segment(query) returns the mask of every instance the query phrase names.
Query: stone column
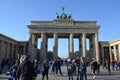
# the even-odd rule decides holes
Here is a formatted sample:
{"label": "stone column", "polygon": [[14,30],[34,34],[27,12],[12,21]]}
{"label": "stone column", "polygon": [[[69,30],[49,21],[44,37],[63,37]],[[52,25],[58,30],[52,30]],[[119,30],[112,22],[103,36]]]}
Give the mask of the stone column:
{"label": "stone column", "polygon": [[4,52],[3,56],[6,60],[7,48],[7,44],[8,43],[4,42]]}
{"label": "stone column", "polygon": [[101,60],[104,64],[105,59],[104,52],[104,47],[102,45],[101,50],[102,50],[101,53],[102,51],[101,55],[102,53],[102,58],[101,59],[103,60]]}
{"label": "stone column", "polygon": [[9,55],[10,53],[10,45],[11,44],[7,43],[7,53],[6,58],[9,59],[11,55]]}
{"label": "stone column", "polygon": [[74,39],[74,34],[70,34],[69,39],[69,56],[71,60],[73,58],[74,48],[74,43],[73,39],[74,41],[73,37]]}
{"label": "stone column", "polygon": [[41,61],[46,60],[47,60],[47,48],[46,50],[47,44],[46,35],[47,34],[43,33],[41,35]]}
{"label": "stone column", "polygon": [[90,46],[89,44],[90,50],[89,52],[90,54],[89,53],[90,59],[94,58],[93,52],[94,50],[93,39],[94,41],[93,36],[92,34],[89,38],[89,40]]}
{"label": "stone column", "polygon": [[26,54],[26,46],[27,45],[23,46],[23,54]]}
{"label": "stone column", "polygon": [[99,59],[100,54],[99,56],[99,50],[98,37],[98,33],[95,33],[95,46],[96,58],[97,62]]}
{"label": "stone column", "polygon": [[112,61],[112,53],[111,46],[109,46],[109,51],[110,57],[110,61]]}
{"label": "stone column", "polygon": [[116,46],[114,44],[113,48],[114,46],[114,60],[117,60],[117,55],[116,57],[117,51],[116,50]]}
{"label": "stone column", "polygon": [[85,57],[86,57],[86,34],[84,32],[82,35],[82,56]]}
{"label": "stone column", "polygon": [[[2,43],[0,39],[0,62],[1,64],[1,61],[2,59],[1,60],[2,56],[1,58],[2,50]],[[1,65],[0,64],[0,69],[1,69]]]}
{"label": "stone column", "polygon": [[95,46],[95,34],[93,34],[92,37],[92,53],[91,51],[92,55],[91,53],[92,57],[93,58],[97,59],[96,58]]}
{"label": "stone column", "polygon": [[12,44],[12,51],[10,57],[11,55],[11,59],[13,59],[14,49],[14,44]]}
{"label": "stone column", "polygon": [[53,52],[53,59],[57,58],[58,56],[58,37],[57,33],[54,33],[53,35],[54,39]]}
{"label": "stone column", "polygon": [[118,44],[118,49],[119,53],[118,51],[119,59],[118,59],[120,62],[120,44]]}
{"label": "stone column", "polygon": [[[4,57],[3,54],[4,56],[4,41],[1,41],[1,48],[0,59],[0,64],[1,62]],[[0,66],[1,68],[1,64]]]}
{"label": "stone column", "polygon": [[36,58],[36,53],[37,55],[36,50],[36,43],[37,43],[35,34],[31,34],[32,39],[32,43],[31,46],[32,52],[31,56],[32,60],[35,60]]}
{"label": "stone column", "polygon": [[[29,54],[32,60],[32,34],[30,32],[30,36],[28,42],[28,56]],[[20,58],[21,57],[20,52],[19,52],[18,56],[19,54],[18,58]],[[19,50],[19,46],[18,49]]]}
{"label": "stone column", "polygon": [[19,59],[18,47],[18,45],[16,45],[16,59]]}
{"label": "stone column", "polygon": [[79,40],[79,56],[77,57],[80,57],[82,53],[82,48],[81,50],[82,44],[82,40],[81,42],[82,38],[80,35]]}

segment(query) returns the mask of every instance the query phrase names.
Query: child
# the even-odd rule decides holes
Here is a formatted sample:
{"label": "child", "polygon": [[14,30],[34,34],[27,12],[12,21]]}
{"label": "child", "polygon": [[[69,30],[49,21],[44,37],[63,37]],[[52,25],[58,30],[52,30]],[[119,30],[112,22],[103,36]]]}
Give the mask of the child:
{"label": "child", "polygon": [[72,79],[73,80],[73,64],[71,62],[68,66],[68,72],[69,80]]}

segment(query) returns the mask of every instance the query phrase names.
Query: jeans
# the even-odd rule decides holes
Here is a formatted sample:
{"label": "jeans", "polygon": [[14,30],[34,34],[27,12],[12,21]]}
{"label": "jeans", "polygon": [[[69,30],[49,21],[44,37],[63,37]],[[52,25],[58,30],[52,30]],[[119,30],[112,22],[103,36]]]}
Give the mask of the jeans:
{"label": "jeans", "polygon": [[86,70],[81,70],[80,73],[80,80],[87,80]]}

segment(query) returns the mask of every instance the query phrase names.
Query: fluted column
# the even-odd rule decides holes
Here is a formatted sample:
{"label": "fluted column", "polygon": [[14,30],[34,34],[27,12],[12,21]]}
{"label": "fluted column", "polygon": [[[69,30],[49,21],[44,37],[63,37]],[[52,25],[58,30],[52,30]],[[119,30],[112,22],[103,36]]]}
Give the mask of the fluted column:
{"label": "fluted column", "polygon": [[120,44],[118,44],[118,49],[119,53],[118,51],[119,59],[118,59],[120,62]]}
{"label": "fluted column", "polygon": [[19,59],[18,47],[18,45],[16,45],[16,59]]}
{"label": "fluted column", "polygon": [[4,44],[4,52],[3,56],[6,60],[7,49],[7,45],[5,41]]}
{"label": "fluted column", "polygon": [[[31,33],[28,41],[28,55],[30,55],[32,59],[32,35]],[[20,52],[18,52],[18,58],[22,57],[20,56]],[[18,49],[19,51],[19,46]]]}
{"label": "fluted column", "polygon": [[31,59],[34,60],[35,58],[35,35],[33,34],[31,34],[31,41],[32,39],[31,43],[32,41],[31,47],[32,51],[31,55]]}
{"label": "fluted column", "polygon": [[102,60],[104,64],[105,59],[104,61],[105,57],[104,55],[105,51],[104,53],[104,47],[102,46],[101,48],[102,52],[101,50],[102,54],[101,52],[102,56],[101,60],[102,58],[101,62]]}
{"label": "fluted column", "polygon": [[82,52],[81,45],[82,47],[82,40],[81,42],[82,38],[80,35],[79,40],[79,58],[81,56]]}
{"label": "fluted column", "polygon": [[27,45],[23,46],[23,54],[26,54],[26,46]]}
{"label": "fluted column", "polygon": [[117,55],[116,46],[112,46],[114,47],[114,60],[117,60]]}
{"label": "fluted column", "polygon": [[92,59],[93,58],[97,59],[96,58],[95,46],[95,34],[93,34],[92,37],[92,53],[91,51],[92,55]]}
{"label": "fluted column", "polygon": [[10,58],[10,54],[9,56],[10,52],[10,45],[11,44],[7,43],[7,53],[6,58],[9,59]]}
{"label": "fluted column", "polygon": [[54,39],[53,52],[53,59],[57,58],[58,56],[58,37],[57,33],[54,33],[53,35]]}
{"label": "fluted column", "polygon": [[86,34],[84,32],[82,35],[82,56],[85,57],[86,57]]}
{"label": "fluted column", "polygon": [[[32,57],[31,55],[33,61],[34,59],[35,61],[37,54],[37,38],[36,34],[32,34]],[[25,46],[24,48],[24,54],[25,52]]]}
{"label": "fluted column", "polygon": [[45,60],[47,60],[47,48],[46,50],[47,44],[46,35],[47,34],[43,33],[41,35],[41,57],[42,61]]}
{"label": "fluted column", "polygon": [[95,33],[95,46],[96,58],[97,62],[99,59],[99,55],[100,57],[99,52],[99,48],[98,39],[98,35],[99,34]]}
{"label": "fluted column", "polygon": [[73,37],[74,39],[74,34],[70,34],[69,39],[69,56],[71,60],[73,58],[72,54],[73,56],[74,50],[74,43],[73,39],[74,41]]}
{"label": "fluted column", "polygon": [[14,49],[14,44],[12,44],[12,51],[10,57],[11,55],[11,59],[13,59]]}
{"label": "fluted column", "polygon": [[89,38],[89,44],[90,42],[89,48],[90,46],[90,52],[89,50],[90,56],[89,54],[91,60],[94,56],[93,55],[93,48],[94,50],[93,46],[94,48],[93,41],[93,36],[92,34]]}
{"label": "fluted column", "polygon": [[[2,56],[1,58],[2,52],[2,41],[0,39],[0,62],[1,64],[1,60]],[[1,70],[1,65],[0,68]]]}
{"label": "fluted column", "polygon": [[[4,41],[1,41],[1,48],[0,59],[0,64],[2,60],[4,58],[3,53],[4,55]],[[0,67],[1,69],[1,64]]]}
{"label": "fluted column", "polygon": [[110,61],[112,61],[112,53],[111,46],[109,46],[109,51],[110,57]]}

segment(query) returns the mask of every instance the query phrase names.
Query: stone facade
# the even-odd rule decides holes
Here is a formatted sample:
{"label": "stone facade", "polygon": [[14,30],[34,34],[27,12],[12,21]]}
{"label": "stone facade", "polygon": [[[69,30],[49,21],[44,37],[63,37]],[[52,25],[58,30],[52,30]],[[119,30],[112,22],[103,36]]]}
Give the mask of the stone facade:
{"label": "stone facade", "polygon": [[19,56],[23,54],[26,54],[27,44],[29,42],[25,41],[21,42],[23,41],[17,41],[0,33],[0,64],[2,60],[3,59],[7,60],[10,59],[8,60],[13,59],[18,59]]}
{"label": "stone facade", "polygon": [[109,44],[110,56],[110,58],[111,60],[120,61],[120,39],[115,39],[117,40],[110,41]]}
{"label": "stone facade", "polygon": [[[51,59],[56,59],[54,58],[58,57],[58,42],[60,38],[64,38],[68,39],[68,48],[69,58],[73,59],[74,58],[76,57],[74,50],[74,46],[79,46],[79,51],[77,51],[77,55],[78,57],[83,56],[89,59],[96,58],[94,59],[99,60],[103,63],[107,60],[111,60],[109,61],[116,60],[120,60],[120,39],[115,40],[108,42],[110,41],[99,41],[99,31],[98,33],[100,26],[99,27],[96,23],[96,21],[75,21],[71,19],[56,19],[52,21],[31,21],[31,24],[27,26],[29,30],[30,36],[28,41],[18,41],[6,36],[2,34],[0,34],[0,64],[2,59],[16,59],[20,58],[20,56],[24,54],[28,54],[31,56],[32,60],[37,59],[38,59],[41,61],[45,60],[49,57],[47,57],[49,51],[47,51],[48,49],[47,50],[49,43],[48,45],[48,40],[49,38],[53,38],[53,50],[52,55],[50,54],[52,57]],[[89,39],[89,51],[85,49],[88,44],[86,43],[86,39]],[[74,45],[74,39],[78,39],[79,41],[78,45]],[[38,45],[38,39],[41,39],[41,41],[40,45]],[[37,48],[37,46],[39,46],[41,45],[40,49]],[[65,45],[63,44],[62,44],[63,46]]]}
{"label": "stone facade", "polygon": [[106,41],[99,41],[99,45],[100,53],[101,58],[100,59],[103,64],[106,60],[113,61],[111,60],[120,61],[120,39],[115,39],[117,40],[109,41],[104,42]]}
{"label": "stone facade", "polygon": [[98,61],[99,57],[99,51],[98,47],[99,49],[98,40],[98,31],[100,27],[96,24],[96,21],[75,21],[71,19],[56,19],[52,21],[31,21],[31,23],[32,24],[28,25],[30,35],[29,46],[30,46],[28,51],[30,52],[28,52],[32,57],[32,59],[35,59],[36,57],[37,47],[35,46],[38,46],[37,42],[38,38],[41,38],[41,50],[40,55],[41,55],[40,59],[43,60],[47,59],[47,47],[49,44],[47,42],[49,38],[53,38],[54,39],[53,54],[53,59],[55,59],[58,55],[58,39],[61,38],[67,38],[69,42],[68,48],[69,50],[69,58],[73,59],[75,57],[71,56],[74,54],[74,38],[77,38],[79,41],[79,45],[78,43],[79,49],[79,54],[80,54],[85,57],[86,57],[86,39],[89,39],[90,41],[90,54],[91,54],[90,58],[96,58]]}
{"label": "stone facade", "polygon": [[102,62],[103,65],[107,60],[110,60],[109,47],[109,41],[99,41],[99,49],[100,53],[99,51],[100,55],[100,60],[98,61]]}

